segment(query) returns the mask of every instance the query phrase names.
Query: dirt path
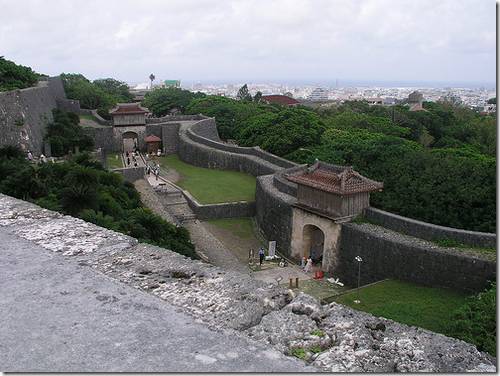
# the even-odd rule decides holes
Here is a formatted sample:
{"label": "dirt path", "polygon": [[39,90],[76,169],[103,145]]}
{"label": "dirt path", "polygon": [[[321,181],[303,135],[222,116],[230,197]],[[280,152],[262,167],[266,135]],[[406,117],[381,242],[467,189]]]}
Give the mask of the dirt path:
{"label": "dirt path", "polygon": [[265,246],[255,237],[243,238],[236,235],[231,231],[220,227],[208,222],[202,222],[202,225],[209,231],[227,247],[231,249],[232,253],[236,256],[241,263],[246,264],[248,263],[249,251],[250,249],[254,249],[256,255],[260,246]]}

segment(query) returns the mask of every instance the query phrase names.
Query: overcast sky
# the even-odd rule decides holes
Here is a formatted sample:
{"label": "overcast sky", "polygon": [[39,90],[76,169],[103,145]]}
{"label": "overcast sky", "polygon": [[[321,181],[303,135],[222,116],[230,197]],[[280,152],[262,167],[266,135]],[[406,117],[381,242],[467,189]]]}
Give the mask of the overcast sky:
{"label": "overcast sky", "polygon": [[79,72],[90,78],[112,77],[129,82],[146,82],[150,72],[163,79],[235,81],[319,80],[422,81],[477,82],[494,83],[496,78],[495,0],[265,0],[243,1],[217,0],[120,0],[114,1],[70,0],[56,1],[0,0],[0,55],[43,73],[54,75],[64,72]]}

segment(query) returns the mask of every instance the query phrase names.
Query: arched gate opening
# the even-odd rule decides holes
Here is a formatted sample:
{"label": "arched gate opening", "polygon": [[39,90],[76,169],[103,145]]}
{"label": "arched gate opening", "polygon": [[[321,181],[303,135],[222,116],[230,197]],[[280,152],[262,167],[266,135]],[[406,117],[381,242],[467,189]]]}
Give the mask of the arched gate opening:
{"label": "arched gate opening", "polygon": [[308,224],[304,226],[303,231],[303,245],[302,254],[306,259],[310,257],[315,265],[321,265],[323,258],[325,235],[321,229],[317,226]]}

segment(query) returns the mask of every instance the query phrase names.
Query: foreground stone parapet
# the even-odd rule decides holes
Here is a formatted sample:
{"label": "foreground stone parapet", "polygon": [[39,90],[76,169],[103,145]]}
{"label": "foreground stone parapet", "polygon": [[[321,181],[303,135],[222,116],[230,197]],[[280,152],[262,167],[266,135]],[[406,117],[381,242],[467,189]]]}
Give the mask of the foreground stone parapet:
{"label": "foreground stone parapet", "polygon": [[42,208],[31,203],[19,200],[0,194],[0,226],[8,228],[10,232],[15,234],[24,239],[30,240],[45,248],[68,255],[89,254],[95,252],[106,252],[113,249],[122,249],[138,243],[136,239],[97,226],[79,219]]}
{"label": "foreground stone parapet", "polygon": [[254,280],[251,276],[232,271],[227,271],[200,261],[195,261],[171,251],[145,244],[137,244],[137,240],[71,217],[65,216],[7,196],[0,195],[0,227],[10,234],[29,241],[54,252],[54,262],[76,263],[82,268],[88,267],[103,274],[124,286],[130,286],[148,293],[190,315],[195,321],[215,330],[222,331],[227,335],[251,339],[289,355],[295,355],[320,370],[331,372],[401,372],[462,372],[467,371],[496,372],[495,359],[467,343],[422,329],[401,324],[333,303],[323,307],[313,298],[304,294],[294,296],[292,292],[278,286]]}

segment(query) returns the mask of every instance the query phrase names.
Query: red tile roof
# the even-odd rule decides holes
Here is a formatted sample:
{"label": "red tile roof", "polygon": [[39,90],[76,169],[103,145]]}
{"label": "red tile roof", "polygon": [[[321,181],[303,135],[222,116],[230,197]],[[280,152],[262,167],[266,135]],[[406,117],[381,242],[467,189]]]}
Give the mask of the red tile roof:
{"label": "red tile roof", "polygon": [[287,179],[294,182],[320,190],[332,193],[343,195],[375,191],[383,188],[383,183],[366,178],[355,171],[349,166],[342,166],[330,165],[320,162],[318,162],[306,170],[295,174],[286,175]]}
{"label": "red tile roof", "polygon": [[112,115],[133,114],[144,114],[149,112],[147,108],[141,107],[139,103],[119,103],[113,109],[108,112]]}
{"label": "red tile roof", "polygon": [[263,97],[262,95],[262,100],[272,104],[289,105],[287,106],[300,104],[300,102],[295,99],[288,96],[282,95],[264,95]]}
{"label": "red tile roof", "polygon": [[154,135],[150,135],[146,137],[145,137],[144,141],[148,143],[149,142],[161,142],[161,139],[158,137]]}

